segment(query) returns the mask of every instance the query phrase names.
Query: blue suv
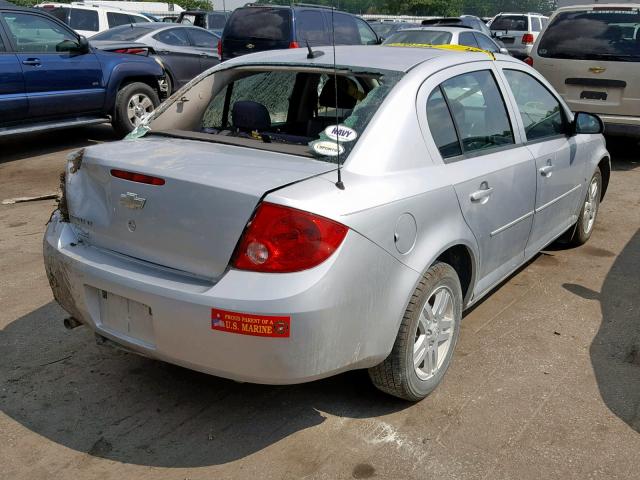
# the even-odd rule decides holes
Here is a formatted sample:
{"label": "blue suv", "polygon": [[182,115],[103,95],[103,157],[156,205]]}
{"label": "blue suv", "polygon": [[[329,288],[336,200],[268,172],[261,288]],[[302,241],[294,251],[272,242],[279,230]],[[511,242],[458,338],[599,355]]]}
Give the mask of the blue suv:
{"label": "blue suv", "polygon": [[78,35],[61,21],[39,10],[17,7],[0,0],[0,137],[14,134],[110,122],[118,133],[124,135],[133,129],[142,117],[158,106],[166,86],[163,68],[152,57],[105,52],[92,48],[86,38]]}

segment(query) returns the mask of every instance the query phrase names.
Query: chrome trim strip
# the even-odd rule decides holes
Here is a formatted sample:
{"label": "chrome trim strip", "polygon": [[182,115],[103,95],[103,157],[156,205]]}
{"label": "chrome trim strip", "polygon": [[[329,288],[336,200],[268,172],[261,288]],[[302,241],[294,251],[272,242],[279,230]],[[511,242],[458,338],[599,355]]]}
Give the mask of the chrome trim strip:
{"label": "chrome trim strip", "polygon": [[495,236],[520,222],[533,215],[535,211],[530,211],[524,215],[493,231],[490,234],[491,237]]}
{"label": "chrome trim strip", "polygon": [[568,191],[547,203],[535,209],[535,213],[538,213],[546,208],[550,206],[569,195],[578,189],[583,185],[579,184],[578,184]]}

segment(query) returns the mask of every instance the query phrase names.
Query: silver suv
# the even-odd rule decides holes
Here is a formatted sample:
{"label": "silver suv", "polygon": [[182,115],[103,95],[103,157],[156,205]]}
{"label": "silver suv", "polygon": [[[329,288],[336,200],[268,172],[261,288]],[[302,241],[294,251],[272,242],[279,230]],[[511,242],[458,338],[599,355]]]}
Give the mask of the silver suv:
{"label": "silver suv", "polygon": [[537,13],[500,13],[490,22],[489,27],[493,37],[501,41],[513,56],[517,58],[524,59],[530,55],[533,45],[541,31],[545,28],[549,18]]}

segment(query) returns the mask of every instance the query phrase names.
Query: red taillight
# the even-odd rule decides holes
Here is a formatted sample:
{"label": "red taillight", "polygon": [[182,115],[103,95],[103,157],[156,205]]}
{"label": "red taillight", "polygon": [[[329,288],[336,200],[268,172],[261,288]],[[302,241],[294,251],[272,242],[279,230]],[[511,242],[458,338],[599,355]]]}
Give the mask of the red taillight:
{"label": "red taillight", "polygon": [[238,269],[261,272],[280,273],[296,272],[315,267],[330,257],[342,243],[348,231],[348,227],[329,219],[296,209],[269,203],[261,203],[254,217],[245,230],[232,260],[232,266]]}
{"label": "red taillight", "polygon": [[532,57],[526,57],[523,62],[530,66],[533,66],[533,62],[534,64]]}
{"label": "red taillight", "polygon": [[217,47],[217,51],[220,58],[221,60],[222,56],[222,50],[223,52],[222,45],[222,40],[218,40]]}
{"label": "red taillight", "polygon": [[300,48],[300,46],[298,42],[296,41],[292,41],[291,43],[290,41],[289,48],[291,49]]}
{"label": "red taillight", "polygon": [[529,33],[525,33],[522,38],[522,44],[526,45],[533,44],[534,42],[534,38],[533,34]]}
{"label": "red taillight", "polygon": [[148,51],[146,48],[126,48],[122,49],[117,49],[113,51],[116,53],[129,54],[146,55]]}
{"label": "red taillight", "polygon": [[165,184],[165,180],[161,178],[133,172],[126,171],[115,169],[111,169],[111,175],[118,178],[134,182],[160,186]]}

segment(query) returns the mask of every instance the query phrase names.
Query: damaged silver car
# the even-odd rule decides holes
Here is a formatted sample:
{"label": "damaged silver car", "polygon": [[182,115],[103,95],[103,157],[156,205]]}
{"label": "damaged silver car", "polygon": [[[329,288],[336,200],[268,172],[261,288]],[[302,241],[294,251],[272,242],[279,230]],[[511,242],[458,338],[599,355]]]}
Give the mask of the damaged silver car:
{"label": "damaged silver car", "polygon": [[218,65],[178,91],[124,141],[88,147],[69,161],[63,184],[64,196],[47,229],[44,241],[45,263],[55,298],[69,313],[68,326],[88,325],[102,342],[113,343],[144,355],[238,381],[273,384],[306,382],[354,369],[368,369],[373,383],[385,392],[410,400],[421,400],[439,384],[451,362],[463,312],[553,240],[564,234],[575,245],[588,241],[609,179],[610,165],[598,117],[571,112],[550,85],[530,67],[507,56],[426,48],[349,46],[332,48],[298,49],[249,55]]}

